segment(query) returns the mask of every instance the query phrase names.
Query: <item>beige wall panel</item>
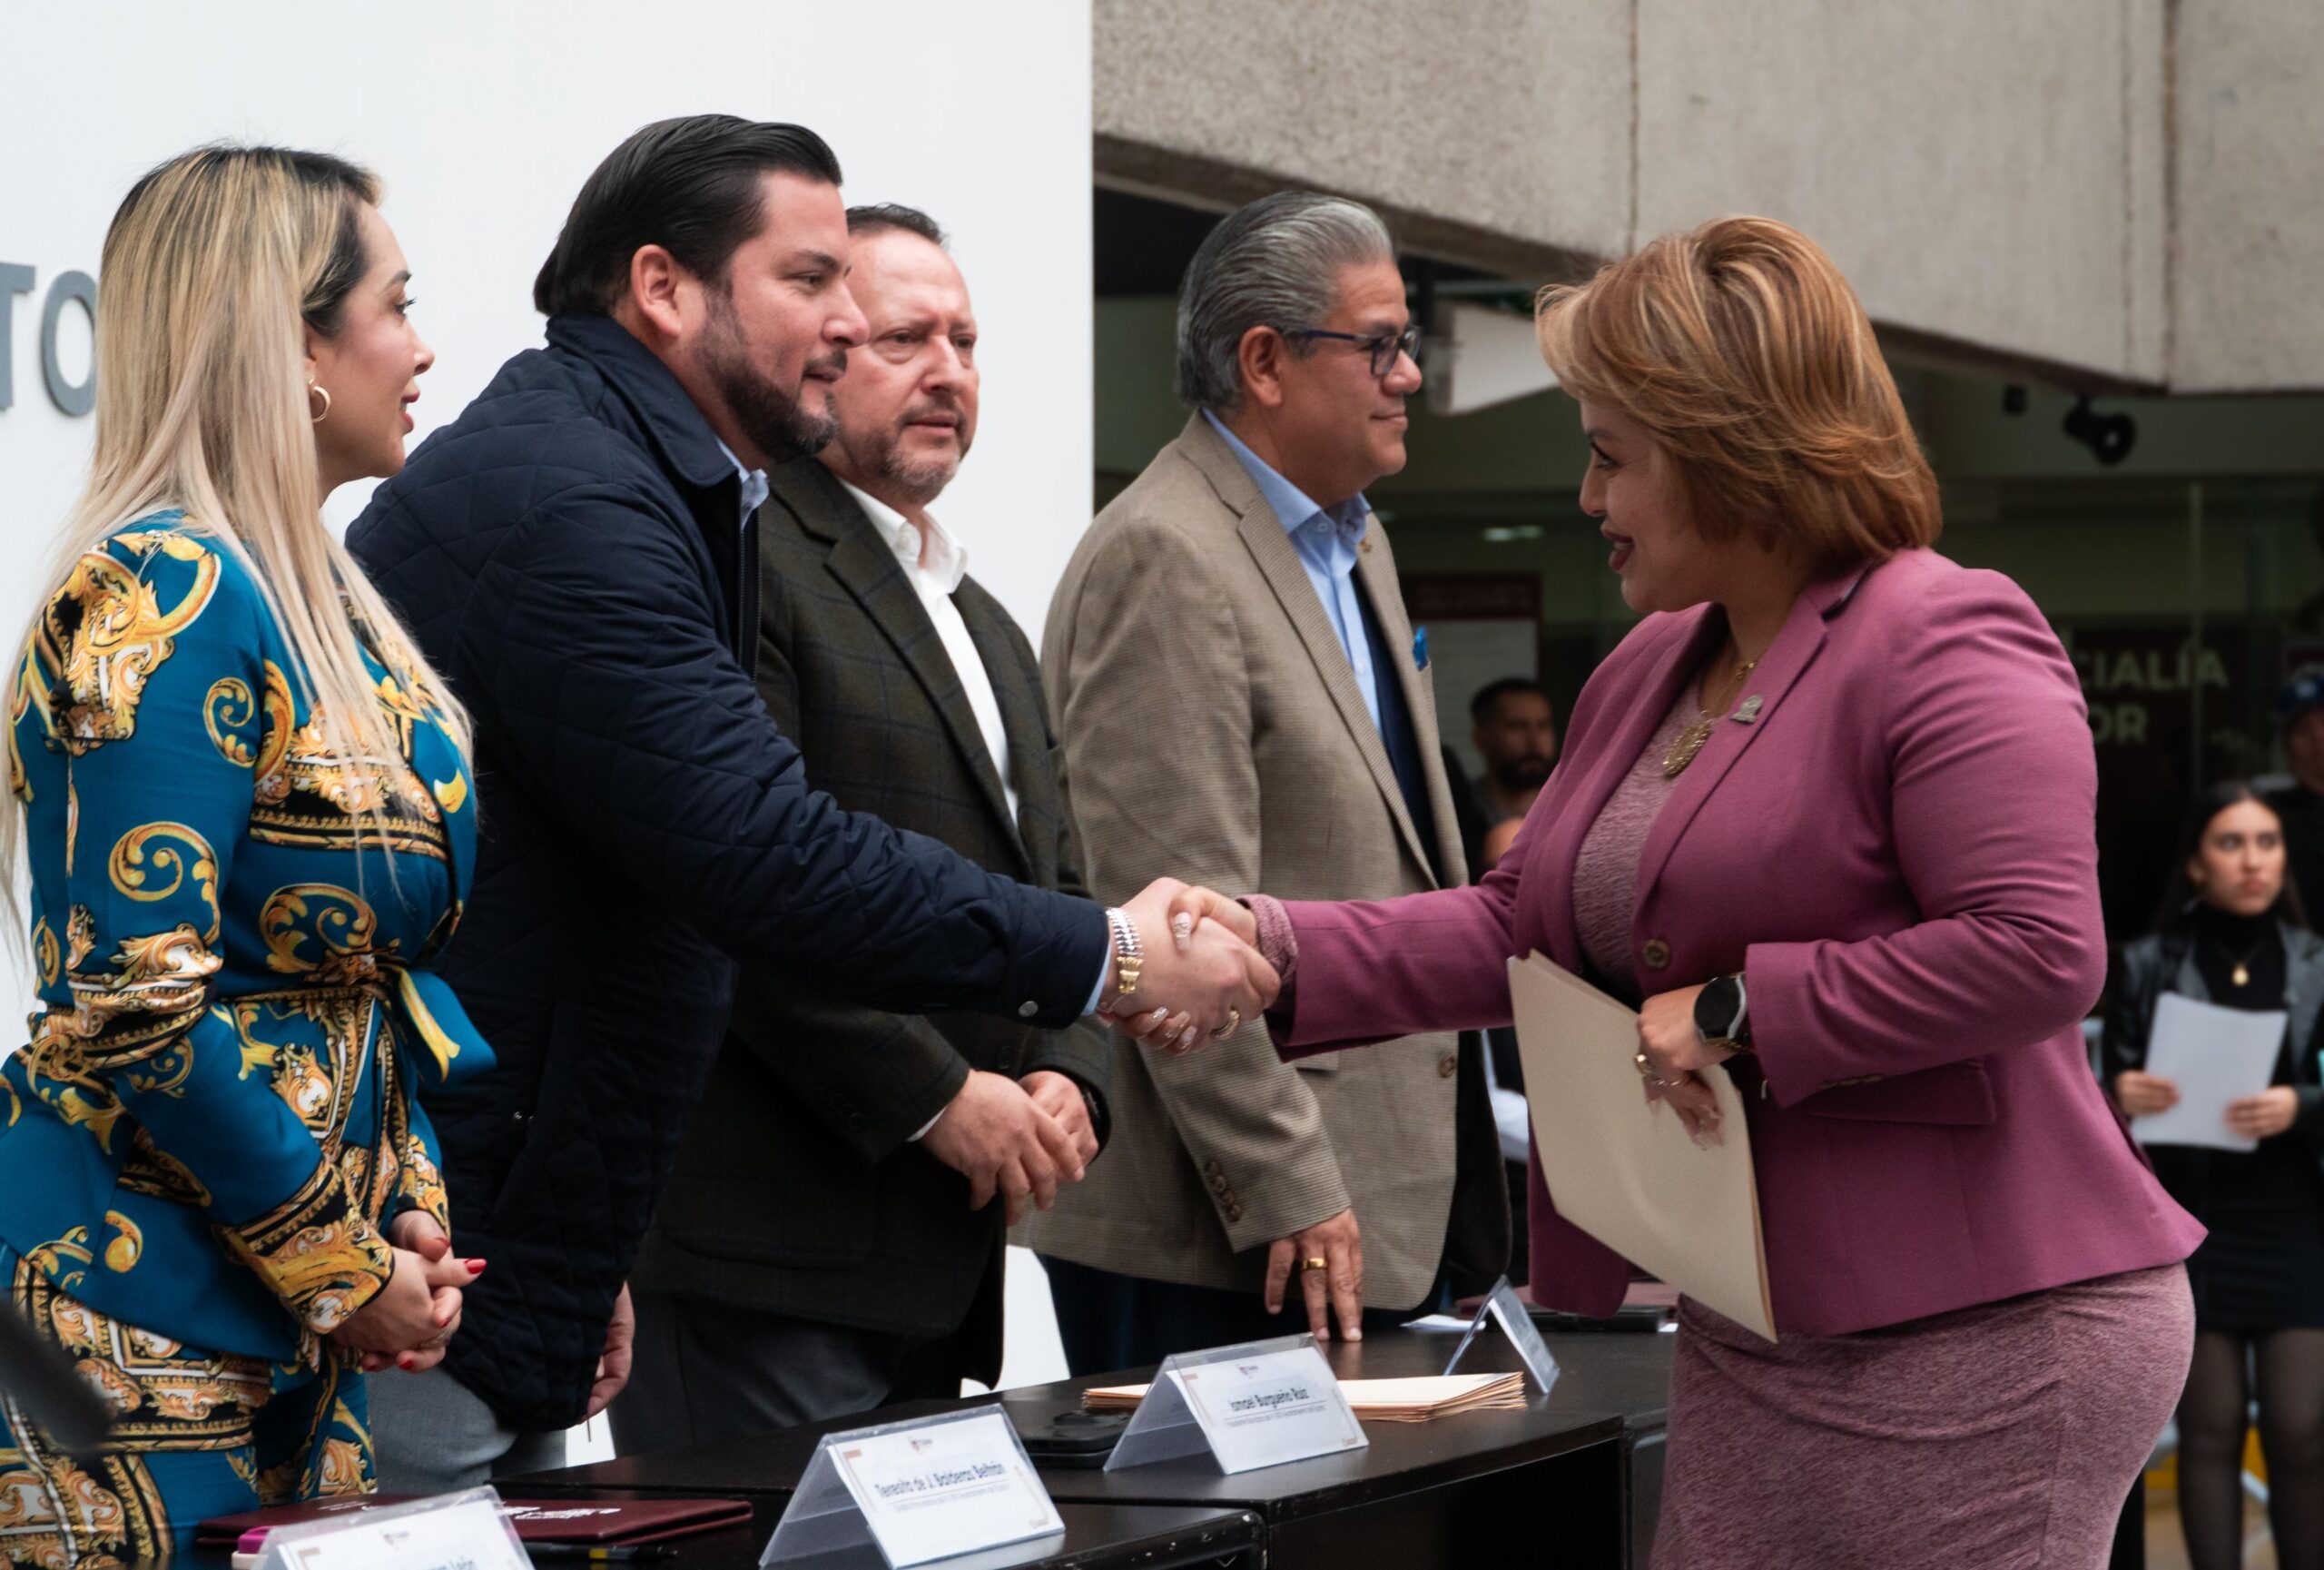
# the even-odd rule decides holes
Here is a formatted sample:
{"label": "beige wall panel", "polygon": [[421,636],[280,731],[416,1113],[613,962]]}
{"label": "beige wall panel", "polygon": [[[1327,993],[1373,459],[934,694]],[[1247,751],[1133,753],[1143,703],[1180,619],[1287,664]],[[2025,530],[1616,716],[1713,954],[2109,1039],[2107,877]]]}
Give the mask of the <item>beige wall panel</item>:
{"label": "beige wall panel", "polygon": [[2324,387],[2324,6],[2316,0],[2182,0],[2175,31],[2176,203],[2171,371],[2173,385],[2191,390],[2248,390]]}
{"label": "beige wall panel", "polygon": [[1640,221],[1642,236],[1736,212],[1759,212],[1803,227],[1833,252],[1877,320],[1977,345],[2130,376],[2126,321],[2134,301],[2125,153],[2125,95],[2133,79],[2125,0],[1957,0],[1943,5],[1862,5],[1846,0],[1640,0]]}
{"label": "beige wall panel", "polygon": [[1541,244],[1605,256],[1621,249],[1627,229],[1631,95],[1630,5],[1610,0],[1303,0],[1299,5],[1250,5],[1247,0],[1094,0],[1095,129],[1147,145],[1319,185]]}
{"label": "beige wall panel", "polygon": [[2166,0],[2123,0],[2127,91],[2123,96],[2128,255],[2126,279],[2125,361],[2132,377],[2158,383],[2168,378],[2170,337],[2168,175],[2170,156],[2168,98],[2169,32]]}

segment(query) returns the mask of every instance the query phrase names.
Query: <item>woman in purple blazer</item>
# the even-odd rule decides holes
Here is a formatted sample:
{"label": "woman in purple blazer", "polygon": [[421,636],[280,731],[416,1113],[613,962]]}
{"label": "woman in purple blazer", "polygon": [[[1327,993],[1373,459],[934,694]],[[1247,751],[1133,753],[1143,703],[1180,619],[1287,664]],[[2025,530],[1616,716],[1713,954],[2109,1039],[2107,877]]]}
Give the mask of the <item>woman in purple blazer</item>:
{"label": "woman in purple blazer", "polygon": [[[2183,1261],[2201,1229],[2162,1192],[2089,1073],[2080,1028],[2106,968],[2095,876],[2093,752],[2074,673],[2043,616],[2010,580],[1936,556],[1938,495],[1856,296],[1815,244],[1778,222],[1733,218],[1656,242],[1585,285],[1547,291],[1539,316],[1544,354],[1580,407],[1591,456],[1581,499],[1609,540],[1626,602],[1646,617],[1591,677],[1575,709],[1563,757],[1501,866],[1477,886],[1365,903],[1249,902],[1287,984],[1271,1019],[1286,1056],[1511,1020],[1505,960],[1537,950],[1641,1007],[1638,1063],[1646,1091],[1696,1123],[1717,1116],[1697,1071],[1720,1062],[1744,1092],[1778,1343],[1682,1301],[1657,1567],[2102,1565],[2122,1502],[2181,1387],[2192,1334]],[[1626,1262],[1559,1218],[1534,1167],[1531,1290],[1542,1302],[1602,1316],[1622,1299]]]}

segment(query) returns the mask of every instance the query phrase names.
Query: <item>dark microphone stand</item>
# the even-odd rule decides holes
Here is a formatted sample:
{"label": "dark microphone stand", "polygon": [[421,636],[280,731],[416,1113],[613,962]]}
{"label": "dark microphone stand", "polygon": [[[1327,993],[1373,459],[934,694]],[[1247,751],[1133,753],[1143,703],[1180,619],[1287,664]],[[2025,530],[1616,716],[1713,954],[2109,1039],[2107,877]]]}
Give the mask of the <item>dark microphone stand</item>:
{"label": "dark microphone stand", "polygon": [[77,1457],[95,1455],[109,1432],[112,1414],[103,1400],[91,1388],[59,1348],[42,1339],[12,1304],[0,1311],[0,1387],[54,1443]]}

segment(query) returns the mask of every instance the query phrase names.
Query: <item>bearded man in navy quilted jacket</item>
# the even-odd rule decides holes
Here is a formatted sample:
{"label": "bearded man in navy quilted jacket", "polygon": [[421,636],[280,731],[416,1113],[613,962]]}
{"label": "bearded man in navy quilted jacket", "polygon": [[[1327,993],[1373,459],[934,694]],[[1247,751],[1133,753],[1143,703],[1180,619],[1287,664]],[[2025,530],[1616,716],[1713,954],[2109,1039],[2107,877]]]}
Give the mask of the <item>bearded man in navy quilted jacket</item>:
{"label": "bearded man in navy quilted jacket", "polygon": [[[1276,978],[1241,940],[1246,915],[1166,880],[1118,911],[989,874],[936,841],[897,830],[815,794],[755,691],[757,513],[767,464],[815,452],[833,432],[828,391],[865,329],[845,283],[850,247],[835,158],[810,130],[700,115],[646,126],[616,149],[586,183],[535,288],[548,346],[517,355],[453,424],[431,437],[350,529],[350,544],[475,720],[481,846],[461,933],[438,967],[497,1054],[495,1071],[428,1103],[444,1150],[453,1244],[490,1262],[441,1368],[379,1379],[371,1405],[383,1488],[432,1493],[560,1462],[563,1429],[604,1407],[627,1376],[626,1276],[724,1031],[737,961],[783,982],[897,1013],[972,1008],[1055,1028],[1102,1011],[1180,1049],[1266,1006]],[[1044,1204],[1072,1161],[1070,1145],[1012,1170],[1010,1195]]]}

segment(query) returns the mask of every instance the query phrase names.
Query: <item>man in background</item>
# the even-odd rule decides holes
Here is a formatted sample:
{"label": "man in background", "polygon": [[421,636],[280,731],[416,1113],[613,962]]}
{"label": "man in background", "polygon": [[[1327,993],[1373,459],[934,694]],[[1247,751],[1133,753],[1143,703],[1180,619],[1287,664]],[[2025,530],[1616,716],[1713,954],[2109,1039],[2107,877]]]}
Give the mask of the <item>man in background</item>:
{"label": "man in background", "polygon": [[[1020,1020],[951,1012],[916,1018],[831,1002],[744,967],[729,1031],[632,1279],[638,1324],[632,1386],[609,1413],[622,1453],[690,1447],[863,1411],[897,1400],[959,1395],[963,1377],[998,1383],[1006,1221],[1082,1173],[1103,1138],[1109,1042],[1094,1022],[1054,1032]],[[775,467],[761,519],[758,688],[776,726],[800,746],[808,782],[845,807],[931,836],[990,870],[1081,894],[1032,647],[998,602],[967,574],[969,551],[931,511],[974,442],[979,410],[978,331],[967,286],[933,220],[908,207],[851,208],[852,292],[868,328],[830,397],[837,434],[819,457]]]}
{"label": "man in background", "polygon": [[1516,833],[1513,824],[1521,823],[1548,778],[1557,757],[1559,740],[1551,703],[1542,684],[1530,677],[1509,676],[1486,685],[1472,699],[1472,741],[1483,759],[1484,770],[1474,786],[1488,822],[1482,862],[1472,870],[1479,876],[1495,864]]}
{"label": "man in background", "polygon": [[[1182,432],[1098,518],[1081,542],[1050,607],[1042,661],[1092,888],[1131,888],[1164,867],[1226,894],[1256,890],[1297,899],[1382,898],[1459,883],[1464,876],[1428,673],[1405,617],[1388,543],[1362,491],[1404,463],[1405,400],[1420,385],[1416,338],[1391,241],[1375,214],[1346,200],[1294,192],[1263,199],[1226,218],[1198,249],[1181,288],[1178,390],[1195,411]],[[1068,1360],[1077,1373],[1151,1363],[1168,1353],[1305,1328],[1349,1336],[1492,1282],[1509,1251],[1508,1212],[1481,1052],[1438,1033],[1374,1051],[1281,1061],[1261,1021],[1246,1019],[1190,1073],[1180,1061],[1123,1047],[1115,1053],[1113,1143],[1088,1180],[1022,1229],[1047,1259]]]}

